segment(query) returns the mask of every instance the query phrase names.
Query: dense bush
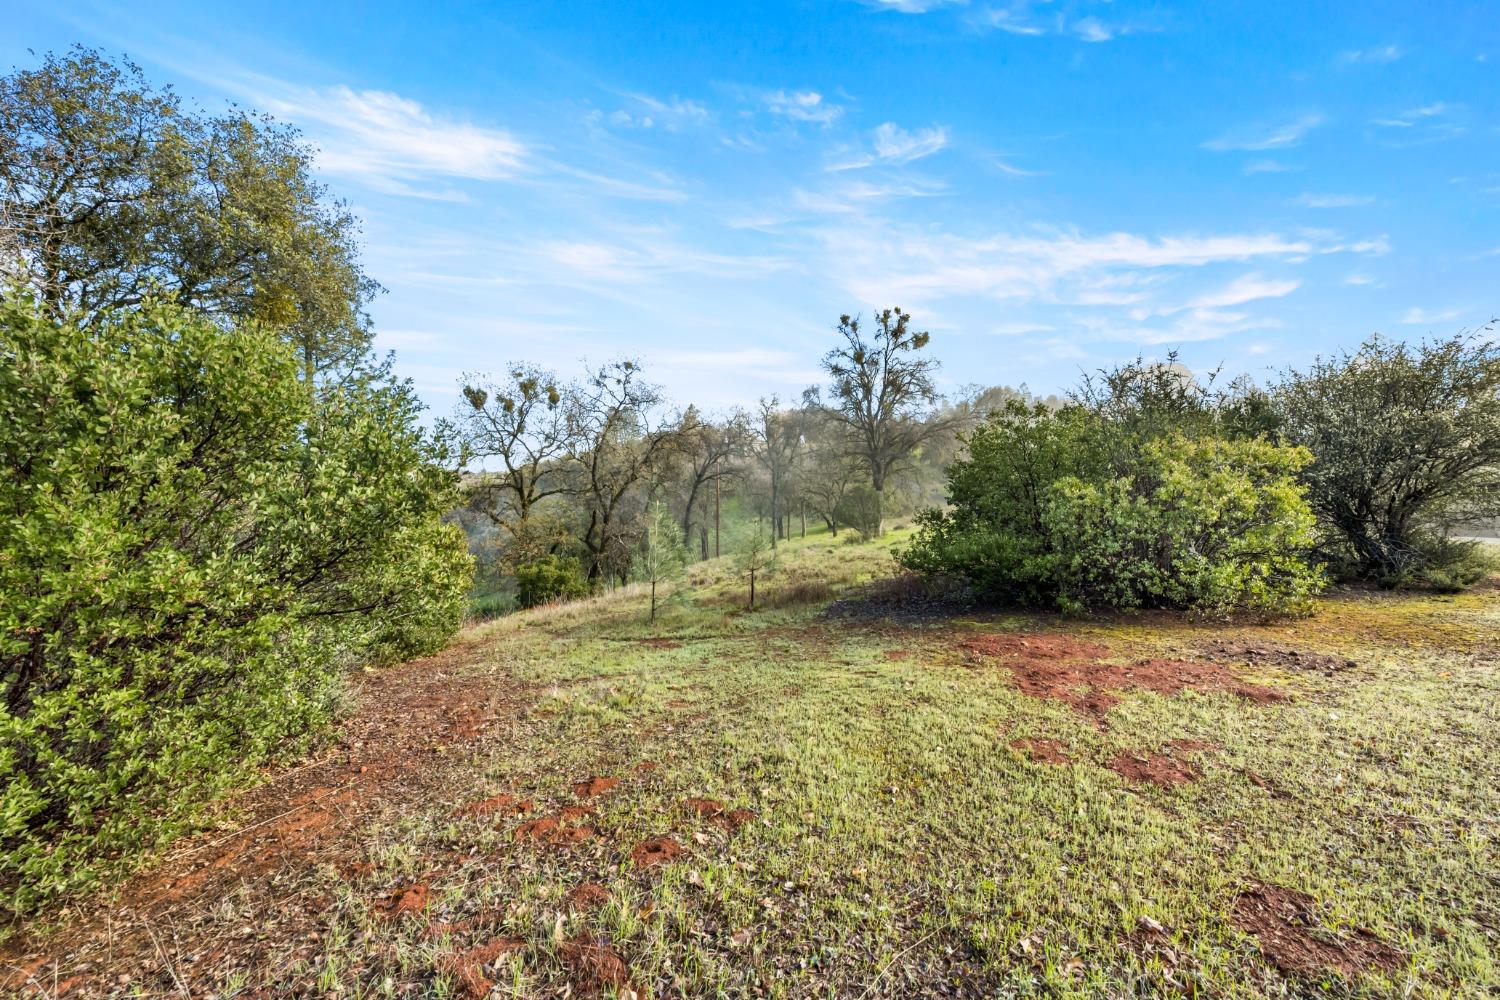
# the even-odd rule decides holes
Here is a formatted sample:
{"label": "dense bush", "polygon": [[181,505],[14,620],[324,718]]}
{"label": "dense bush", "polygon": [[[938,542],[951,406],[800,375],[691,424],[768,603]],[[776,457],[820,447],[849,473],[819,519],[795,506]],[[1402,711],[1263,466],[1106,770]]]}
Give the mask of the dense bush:
{"label": "dense bush", "polygon": [[0,301],[0,589],[0,683],[0,874],[7,904],[16,911],[96,877],[109,858],[159,842],[180,828],[202,804],[270,758],[296,753],[331,715],[340,668],[372,657],[399,657],[435,648],[457,627],[470,567],[460,534],[439,519],[453,500],[452,475],[441,468],[442,454],[415,425],[417,402],[380,370],[352,373],[336,386],[314,388],[304,379],[302,361],[279,335],[258,327],[221,324],[164,304],[103,317],[84,329],[47,318],[21,296]]}
{"label": "dense bush", "polygon": [[590,590],[586,575],[577,560],[550,554],[539,559],[519,565],[516,570],[517,600],[521,607],[530,607],[556,600],[576,599],[586,596]]}
{"label": "dense bush", "polygon": [[948,468],[949,511],[929,509],[917,515],[918,533],[901,558],[906,567],[930,575],[947,574],[967,579],[979,592],[1028,604],[1050,604],[1057,598],[1055,549],[1046,522],[1047,502],[1054,483],[1073,476],[1092,481],[1102,478],[1107,465],[1095,421],[1083,407],[1071,406],[1056,410],[1041,404],[1028,405],[1013,400],[967,438],[967,455]]}
{"label": "dense bush", "polygon": [[1244,610],[1275,615],[1303,610],[1321,584],[1321,573],[1307,564],[1315,522],[1294,476],[1310,457],[1300,449],[1279,447],[1262,441],[1190,440],[1173,436],[1147,442],[1129,475],[1094,483],[1074,476],[1059,480],[1049,492],[1042,518],[1051,547],[1058,603],[1066,608],[1166,606],[1216,614]]}
{"label": "dense bush", "polygon": [[867,541],[880,535],[883,516],[883,495],[868,484],[859,483],[848,487],[834,511],[834,520],[856,531],[861,539]]}
{"label": "dense bush", "polygon": [[1120,422],[1082,404],[1053,409],[1013,403],[970,436],[968,455],[949,468],[949,510],[923,512],[916,537],[902,556],[904,566],[927,574],[959,576],[987,596],[1030,604],[1049,604],[1064,607],[1176,607],[1207,613],[1246,611],[1278,613],[1300,610],[1321,579],[1307,563],[1313,520],[1294,477],[1309,458],[1304,451],[1263,442],[1122,433]]}
{"label": "dense bush", "polygon": [[1317,362],[1306,373],[1286,372],[1271,393],[1281,439],[1309,448],[1316,458],[1303,472],[1309,500],[1327,536],[1325,553],[1331,566],[1344,577],[1374,581],[1390,586],[1419,582],[1447,588],[1473,582],[1486,572],[1479,549],[1446,540],[1448,523],[1500,517],[1500,346],[1474,337],[1458,336],[1413,347],[1376,336],[1355,351]]}

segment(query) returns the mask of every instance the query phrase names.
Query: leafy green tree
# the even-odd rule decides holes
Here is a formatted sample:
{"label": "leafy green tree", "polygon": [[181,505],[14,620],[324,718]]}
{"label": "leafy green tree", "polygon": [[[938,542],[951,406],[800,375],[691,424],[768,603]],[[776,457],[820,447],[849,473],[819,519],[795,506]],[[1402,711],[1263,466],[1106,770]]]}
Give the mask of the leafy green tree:
{"label": "leafy green tree", "polygon": [[187,824],[206,801],[268,760],[298,753],[331,716],[341,671],[351,663],[416,654],[437,648],[457,628],[471,569],[461,534],[441,519],[456,497],[445,453],[415,422],[419,406],[409,388],[379,369],[361,371],[336,385],[309,386],[294,347],[264,325],[214,323],[193,310],[146,301],[134,309],[95,316],[87,326],[58,321],[48,307],[15,293],[0,303],[0,628],[0,885],[13,911],[86,883],[130,851],[159,843]]}
{"label": "leafy green tree", "polygon": [[838,331],[844,342],[825,356],[822,363],[831,380],[828,410],[844,427],[848,453],[857,457],[867,469],[870,484],[877,495],[883,494],[891,474],[913,460],[923,444],[935,436],[951,433],[951,425],[929,412],[938,397],[933,375],[939,362],[919,355],[929,344],[930,334],[910,329],[910,315],[895,307],[876,313],[874,335],[866,337],[858,317],[840,316]]}
{"label": "leafy green tree", "polygon": [[133,63],[112,63],[96,51],[79,47],[0,80],[0,271],[38,297],[52,317],[90,324],[159,292],[226,321],[254,320],[273,325],[297,348],[306,379],[361,361],[371,344],[365,305],[380,288],[359,268],[356,219],[311,178],[312,153],[295,132],[259,115],[236,111],[211,117],[189,111],[172,91],[152,89]]}
{"label": "leafy green tree", "polygon": [[1354,351],[1317,361],[1307,372],[1286,371],[1270,392],[1282,439],[1309,448],[1315,459],[1302,473],[1311,503],[1329,538],[1330,562],[1345,576],[1393,585],[1423,579],[1454,585],[1470,582],[1484,571],[1473,547],[1446,541],[1444,527],[1452,520],[1492,518],[1500,514],[1500,345],[1479,336],[1460,335],[1413,346],[1376,336]]}

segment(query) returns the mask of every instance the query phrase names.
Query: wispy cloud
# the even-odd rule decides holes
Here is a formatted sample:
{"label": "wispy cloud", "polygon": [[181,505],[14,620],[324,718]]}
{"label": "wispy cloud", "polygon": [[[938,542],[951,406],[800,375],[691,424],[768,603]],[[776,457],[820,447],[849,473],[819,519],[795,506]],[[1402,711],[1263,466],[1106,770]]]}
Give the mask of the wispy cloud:
{"label": "wispy cloud", "polygon": [[1364,195],[1316,193],[1306,192],[1291,200],[1291,204],[1309,208],[1326,209],[1357,207],[1371,204],[1375,200],[1373,196]]}
{"label": "wispy cloud", "polygon": [[863,4],[877,9],[893,11],[909,14],[921,14],[945,6],[966,4],[968,0],[860,0]]}
{"label": "wispy cloud", "polygon": [[318,165],[328,172],[379,182],[411,182],[435,177],[474,180],[495,180],[513,177],[524,168],[530,150],[506,129],[482,126],[434,114],[419,103],[390,92],[337,86],[324,89],[301,88],[287,94],[261,94],[258,104],[275,114],[302,124],[319,147]]}
{"label": "wispy cloud", "polygon": [[1362,64],[1387,64],[1402,58],[1405,53],[1400,47],[1394,44],[1388,44],[1364,49],[1353,49],[1340,52],[1334,60],[1338,65],[1347,66]]}
{"label": "wispy cloud", "polygon": [[1375,119],[1371,122],[1384,132],[1383,141],[1389,145],[1400,147],[1423,145],[1457,138],[1467,133],[1467,127],[1455,119],[1462,110],[1462,106],[1442,101],[1437,101],[1407,109],[1396,114]]}
{"label": "wispy cloud", "polygon": [[1073,11],[1052,4],[1051,0],[1012,0],[1002,6],[988,6],[969,19],[976,28],[992,29],[1023,36],[1061,35],[1070,36],[1087,43],[1103,43],[1126,35],[1160,30],[1147,21],[1118,19],[1107,21],[1093,14],[1075,16]]}
{"label": "wispy cloud", "polygon": [[1248,162],[1242,170],[1248,176],[1263,173],[1276,173],[1291,172],[1301,169],[1275,160],[1265,159]]}
{"label": "wispy cloud", "polygon": [[1440,312],[1429,312],[1419,307],[1412,307],[1403,314],[1401,322],[1408,325],[1417,325],[1441,323],[1453,320],[1460,315],[1460,310],[1456,309],[1445,310]]}
{"label": "wispy cloud", "polygon": [[1239,277],[1223,287],[1196,297],[1183,305],[1181,309],[1216,309],[1243,304],[1262,299],[1283,297],[1301,287],[1302,281],[1293,279],[1279,280],[1267,279],[1257,273],[1250,273]]}
{"label": "wispy cloud", "polygon": [[797,121],[814,123],[827,126],[837,119],[844,112],[841,106],[827,102],[819,92],[813,90],[793,91],[779,90],[764,93],[762,100],[765,108],[774,115]]}
{"label": "wispy cloud", "polygon": [[908,131],[891,122],[886,122],[876,127],[872,133],[872,149],[851,159],[834,163],[828,169],[836,171],[862,168],[879,163],[900,165],[933,155],[948,146],[949,134],[946,126],[936,126]]}
{"label": "wispy cloud", "polygon": [[1107,25],[1095,17],[1089,16],[1072,23],[1071,30],[1083,41],[1095,43],[1108,41],[1114,38],[1118,29]]}
{"label": "wispy cloud", "polygon": [[618,109],[607,116],[595,111],[593,120],[606,120],[617,127],[660,128],[670,131],[706,124],[711,118],[708,108],[700,102],[681,98],[675,95],[666,99],[660,99],[644,94],[627,94],[633,103],[631,107]]}
{"label": "wispy cloud", "polygon": [[1259,151],[1292,147],[1298,145],[1305,136],[1324,122],[1323,116],[1315,113],[1309,113],[1282,124],[1268,127],[1259,127],[1229,133],[1203,143],[1203,148],[1216,151]]}

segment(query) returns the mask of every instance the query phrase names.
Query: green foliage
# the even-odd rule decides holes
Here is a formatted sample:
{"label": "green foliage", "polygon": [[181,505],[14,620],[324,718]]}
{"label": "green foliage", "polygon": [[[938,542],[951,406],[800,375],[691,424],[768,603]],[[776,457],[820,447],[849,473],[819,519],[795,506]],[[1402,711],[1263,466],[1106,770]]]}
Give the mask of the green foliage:
{"label": "green foliage", "polygon": [[1027,604],[1052,604],[1071,609],[1090,607],[1176,607],[1212,614],[1243,610],[1269,614],[1300,611],[1321,580],[1307,562],[1313,523],[1294,476],[1309,460],[1304,451],[1263,442],[1128,433],[1098,410],[1076,405],[1057,410],[1013,401],[969,438],[969,454],[949,469],[949,510],[919,514],[917,535],[902,556],[902,564],[921,573],[958,576],[986,595]]}
{"label": "green foliage", "polygon": [[1074,476],[1057,481],[1049,492],[1043,516],[1044,530],[1051,544],[1058,603],[1065,608],[1171,606],[1213,615],[1244,610],[1271,616],[1304,611],[1321,584],[1321,573],[1307,564],[1315,523],[1294,476],[1311,458],[1301,449],[1280,447],[1261,441],[1190,440],[1174,436],[1148,441],[1129,475],[1092,483]]}
{"label": "green foliage", "polygon": [[980,592],[1029,604],[1049,604],[1057,598],[1054,551],[1046,523],[1046,502],[1053,483],[1071,476],[1093,481],[1103,478],[1107,467],[1096,420],[1081,406],[1054,408],[1012,400],[967,438],[968,453],[948,469],[949,511],[927,510],[917,516],[918,533],[901,558],[906,567],[929,575],[948,574],[965,578]]}
{"label": "green foliage", "polygon": [[121,307],[136,305],[158,290],[172,293],[181,303],[217,316],[272,324],[297,348],[305,378],[361,361],[371,342],[364,307],[380,288],[360,270],[356,221],[344,205],[330,201],[312,175],[313,152],[294,132],[262,116],[234,110],[213,118],[188,110],[170,90],[154,90],[130,62],[112,63],[98,52],[81,47],[0,79],[0,271],[38,296],[53,317],[92,322]]}
{"label": "green foliage", "polygon": [[1394,585],[1434,580],[1448,586],[1473,577],[1470,554],[1464,547],[1437,543],[1449,521],[1500,516],[1500,344],[1462,335],[1413,347],[1375,336],[1354,352],[1317,362],[1307,373],[1287,372],[1271,392],[1283,439],[1310,449],[1316,460],[1302,472],[1309,499],[1326,534],[1329,561],[1343,576]]}
{"label": "green foliage", "polygon": [[746,531],[736,546],[735,567],[737,575],[749,581],[748,608],[754,610],[756,602],[756,588],[758,579],[775,568],[777,561],[777,553],[769,538],[756,524]]}
{"label": "green foliage", "polygon": [[681,529],[664,504],[657,501],[648,507],[641,551],[636,566],[639,577],[650,585],[651,592],[649,618],[654,622],[658,607],[658,588],[681,578],[691,555],[683,539]]}
{"label": "green foliage", "polygon": [[536,560],[519,565],[516,569],[517,600],[521,607],[531,607],[552,601],[577,599],[588,595],[590,586],[586,576],[576,560],[549,554]]}
{"label": "green foliage", "polygon": [[313,389],[303,378],[302,358],[276,333],[255,325],[223,326],[179,307],[155,304],[98,318],[87,327],[58,322],[20,295],[0,303],[0,593],[0,684],[0,873],[7,906],[16,911],[91,881],[116,857],[158,844],[183,827],[206,801],[269,759],[297,753],[317,734],[335,705],[340,669],[364,659],[405,656],[436,648],[457,627],[471,565],[459,533],[439,520],[454,498],[453,476],[441,468],[443,453],[416,426],[417,401],[379,369],[358,373],[335,388]]}
{"label": "green foliage", "polygon": [[882,517],[882,495],[869,485],[860,482],[847,487],[834,512],[835,521],[849,527],[858,533],[860,540],[867,541],[876,537],[881,533]]}

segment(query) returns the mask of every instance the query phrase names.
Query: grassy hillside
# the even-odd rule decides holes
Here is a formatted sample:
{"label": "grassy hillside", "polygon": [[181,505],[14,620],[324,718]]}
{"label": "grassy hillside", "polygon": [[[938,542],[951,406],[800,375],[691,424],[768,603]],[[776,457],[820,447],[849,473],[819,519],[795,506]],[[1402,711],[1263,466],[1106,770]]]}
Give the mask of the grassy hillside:
{"label": "grassy hillside", "polygon": [[762,590],[769,607],[750,614],[726,560],[691,568],[691,596],[648,625],[640,589],[517,615],[472,630],[449,652],[366,680],[339,748],[251,794],[210,830],[131,882],[118,897],[54,916],[52,931],[13,939],[7,959],[35,995],[93,995],[96,990],[364,996],[547,996],[599,992],[638,996],[1217,995],[1477,996],[1500,979],[1496,761],[1500,759],[1500,595],[1493,586],[1458,598],[1354,593],[1323,599],[1313,620],[1271,626],[1190,624],[1168,614],[1081,621],[1012,613],[931,613],[880,588],[872,604],[860,584],[891,575],[899,531],[879,543],[852,545],[821,535],[792,543]]}

